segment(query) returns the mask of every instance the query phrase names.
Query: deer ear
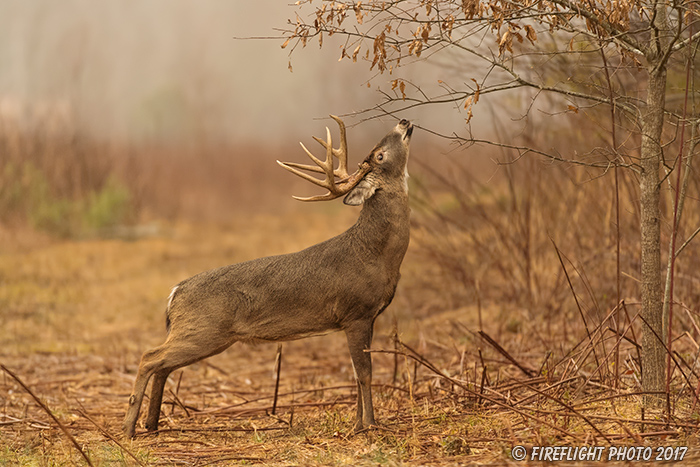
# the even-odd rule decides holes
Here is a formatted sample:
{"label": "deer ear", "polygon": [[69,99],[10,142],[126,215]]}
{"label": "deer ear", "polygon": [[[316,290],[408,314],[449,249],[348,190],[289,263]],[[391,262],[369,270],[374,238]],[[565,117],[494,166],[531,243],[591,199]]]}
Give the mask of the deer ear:
{"label": "deer ear", "polygon": [[344,199],[344,204],[349,205],[357,206],[362,204],[368,199],[373,196],[375,192],[377,187],[365,178],[359,184],[348,193]]}

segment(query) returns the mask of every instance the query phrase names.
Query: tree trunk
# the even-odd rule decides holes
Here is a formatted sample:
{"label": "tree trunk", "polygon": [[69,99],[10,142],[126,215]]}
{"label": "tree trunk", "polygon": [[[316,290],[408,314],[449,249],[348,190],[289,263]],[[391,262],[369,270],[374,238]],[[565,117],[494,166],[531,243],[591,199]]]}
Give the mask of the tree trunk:
{"label": "tree trunk", "polygon": [[[641,298],[642,304],[641,315],[644,321],[642,328],[642,386],[644,391],[650,393],[662,393],[664,386],[665,364],[665,355],[663,329],[663,299],[661,275],[660,240],[660,176],[659,171],[662,158],[661,136],[664,118],[666,75],[665,67],[654,67],[650,65],[647,100],[642,116],[641,164],[642,170],[640,179],[641,205]],[[645,396],[645,407],[657,406],[663,401],[662,394]]]}

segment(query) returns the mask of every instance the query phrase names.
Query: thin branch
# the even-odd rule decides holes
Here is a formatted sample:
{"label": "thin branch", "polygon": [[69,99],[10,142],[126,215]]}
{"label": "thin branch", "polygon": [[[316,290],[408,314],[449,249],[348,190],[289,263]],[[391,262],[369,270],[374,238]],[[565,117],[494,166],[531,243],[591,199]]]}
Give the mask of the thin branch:
{"label": "thin branch", "polygon": [[57,425],[80,453],[81,455],[89,466],[94,467],[90,459],[73,436],[51,411],[22,380],[4,365],[0,363],[0,368],[17,382],[35,401],[39,406]]}
{"label": "thin branch", "polygon": [[700,227],[698,227],[690,236],[678,249],[676,252],[676,257],[680,255],[680,254],[688,245],[700,232]]}
{"label": "thin branch", "polygon": [[644,55],[645,47],[627,32],[618,30],[615,26],[608,22],[601,19],[592,12],[575,4],[573,4],[568,0],[550,0],[555,4],[562,6],[569,10],[573,14],[580,15],[592,23],[598,26],[607,33],[610,38],[628,50],[639,55]]}
{"label": "thin branch", "polygon": [[[602,104],[612,105],[608,97],[597,96],[576,91],[557,88],[558,87],[548,86],[530,81],[524,78],[514,70],[506,66],[504,63],[500,62],[493,57],[489,57],[471,48],[458,43],[452,43],[452,45],[479,58],[511,75],[514,81],[525,87],[527,87],[563,95],[569,98],[581,99]],[[617,107],[632,115],[636,115],[637,111],[635,107],[630,107],[624,103],[616,102]]]}
{"label": "thin branch", "polygon": [[495,405],[505,408],[519,414],[524,417],[540,423],[574,439],[579,439],[576,435],[543,419],[534,416],[519,408],[490,396],[484,394],[480,394],[459,380],[450,377],[436,367],[426,359],[418,354],[405,344],[401,343],[404,348],[408,349],[411,353],[404,352],[391,349],[385,349],[367,350],[367,352],[376,353],[399,354],[411,359],[424,366],[434,373],[476,397],[480,397]]}
{"label": "thin branch", "polygon": [[698,33],[695,33],[690,37],[686,39],[678,41],[671,47],[671,52],[676,52],[682,49],[696,41],[700,40],[700,32],[696,32]]}
{"label": "thin branch", "polygon": [[93,424],[102,434],[108,438],[118,446],[121,450],[129,455],[137,463],[143,467],[147,466],[134,454],[129,450],[104,428],[95,421],[87,412],[84,406],[79,402],[81,401],[75,401],[79,404],[81,408],[78,412],[85,418]]}

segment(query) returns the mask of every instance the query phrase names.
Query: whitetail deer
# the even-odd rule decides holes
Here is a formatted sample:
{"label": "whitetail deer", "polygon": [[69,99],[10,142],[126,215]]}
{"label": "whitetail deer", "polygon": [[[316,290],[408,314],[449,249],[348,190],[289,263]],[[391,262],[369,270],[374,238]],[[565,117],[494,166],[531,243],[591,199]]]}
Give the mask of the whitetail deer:
{"label": "whitetail deer", "polygon": [[[267,257],[206,271],[183,281],[172,289],[166,309],[167,338],[165,343],[143,354],[123,425],[125,436],[133,437],[141,404],[149,379],[154,376],[145,427],[150,431],[157,430],[164,386],[170,372],[222,352],[237,341],[285,341],[341,330],[345,331],[358,387],[357,417],[354,428],[358,431],[375,425],[371,393],[371,355],[366,350],[370,347],[375,319],[392,301],[400,276],[399,269],[409,243],[409,219],[407,165],[412,124],[404,119],[378,143],[353,174],[347,173],[347,146],[344,123],[337,117],[331,116],[340,126],[340,148],[333,148],[330,132],[327,128],[327,142],[314,137],[326,150],[326,161],[318,160],[301,144],[316,166],[278,162],[282,167],[307,180],[329,190],[326,194],[300,199],[305,201],[330,200],[345,195],[344,204],[363,206],[357,222],[342,234],[296,253]],[[325,180],[317,179],[301,170],[325,174]],[[334,157],[339,160],[339,167],[334,169]]]}

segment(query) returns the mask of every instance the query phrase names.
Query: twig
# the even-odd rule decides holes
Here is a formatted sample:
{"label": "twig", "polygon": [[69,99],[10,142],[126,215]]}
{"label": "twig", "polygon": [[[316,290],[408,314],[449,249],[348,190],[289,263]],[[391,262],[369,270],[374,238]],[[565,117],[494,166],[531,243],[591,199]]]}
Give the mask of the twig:
{"label": "twig", "polygon": [[[412,353],[398,352],[405,356],[424,366],[434,373],[450,381],[457,386],[476,397],[480,397],[478,393],[460,381],[450,377],[440,370],[427,360],[404,343],[401,345]],[[518,408],[489,396],[482,394],[481,398],[488,401],[493,404],[513,411],[524,417],[551,428],[573,439],[580,440],[580,438],[574,434],[547,421],[527,413],[525,410]],[[377,353],[387,353],[392,354],[398,351],[390,350],[377,349],[375,350],[368,350],[368,352]]]}
{"label": "twig", "polygon": [[[692,146],[690,147],[688,157],[688,168],[682,179],[686,123],[688,112],[689,87],[691,83],[691,69],[693,62],[693,53],[689,51],[686,67],[685,90],[683,111],[680,134],[680,144],[678,152],[678,166],[673,207],[673,220],[669,250],[667,273],[662,311],[665,315],[663,320],[666,330],[667,346],[668,350],[666,362],[666,407],[668,420],[672,416],[670,387],[672,374],[671,360],[672,340],[674,280],[676,253],[676,243],[686,194],[688,179],[687,175],[690,171],[690,161],[692,157]],[[689,36],[693,37],[692,13],[689,19]]]}
{"label": "twig", "polygon": [[80,406],[81,408],[78,413],[92,423],[103,435],[107,437],[112,441],[124,452],[134,459],[134,461],[143,467],[147,466],[142,462],[129,450],[125,447],[113,436],[105,429],[100,425],[89,415],[84,407],[80,402],[80,401],[75,400]]}
{"label": "twig", "polygon": [[596,364],[596,367],[600,367],[599,361],[592,336],[581,305],[577,296],[569,275],[564,263],[561,253],[553,238],[549,237],[555,249],[558,258],[565,275],[566,279],[580,315],[587,333]]}
{"label": "twig", "polygon": [[180,399],[176,393],[170,389],[169,390],[169,391],[174,400],[175,404],[181,408],[182,408],[185,413],[186,417],[190,417],[191,416],[190,412],[186,406]]}
{"label": "twig", "polygon": [[[182,406],[182,402],[178,400],[179,389],[180,389],[182,377],[183,377],[184,371],[180,371],[174,394],[174,400],[171,407],[170,415],[173,415],[175,410],[175,406],[177,405]],[[185,409],[185,413],[188,414],[186,407]]]}
{"label": "twig", "polygon": [[[621,243],[620,220],[619,178],[619,167],[615,164],[614,171],[614,184],[616,227],[616,299],[618,306],[621,301]],[[613,153],[617,154],[618,150],[616,126],[616,102],[607,59],[604,46],[601,41],[600,53],[603,61],[606,80],[610,98],[611,128],[611,140]],[[614,376],[614,387],[617,388],[619,381],[619,367],[620,347],[615,345]],[[619,318],[615,320],[616,329],[616,334],[619,334],[620,322]]]}
{"label": "twig", "polygon": [[83,450],[76,440],[67,429],[56,417],[50,410],[31,390],[22,380],[4,365],[0,363],[0,368],[17,382],[53,420],[68,438],[77,450],[78,450],[89,466],[93,467],[91,460]]}
{"label": "twig", "polygon": [[[271,406],[264,406],[262,407],[256,407],[236,409],[229,407],[218,410],[213,410],[206,412],[195,412],[194,415],[221,414],[236,414],[261,413],[267,413],[271,410]],[[311,402],[301,403],[297,403],[278,405],[277,408],[284,409],[289,409],[311,407],[324,407],[338,405],[350,405],[356,403],[353,401],[336,400],[332,401]]]}
{"label": "twig", "polygon": [[272,415],[275,415],[277,406],[280,378],[281,373],[282,357],[282,344],[280,343],[277,348],[276,361],[275,359],[276,377],[274,393],[273,402],[271,412]]}
{"label": "twig", "polygon": [[[548,390],[557,389],[566,384],[582,377],[578,375],[574,375],[565,379],[563,379],[547,387],[543,390]],[[516,402],[515,405],[519,405],[521,406],[533,399],[537,397],[537,394],[533,394]],[[536,384],[538,381],[538,379],[533,379],[528,382],[529,384],[520,383],[519,386],[523,386],[527,387],[531,384]]]}
{"label": "twig", "polygon": [[540,367],[540,368],[536,374],[538,375],[542,375],[544,368],[547,363],[553,352],[550,350],[549,349],[546,353],[545,357]]}
{"label": "twig", "polygon": [[[220,413],[255,402],[269,399],[274,396],[267,395],[247,400],[239,403],[197,411],[194,415],[204,415]],[[351,384],[343,384],[341,385],[331,386],[319,388],[320,387],[313,387],[315,388],[287,392],[279,394],[279,396],[294,396],[298,394],[304,394],[322,391],[326,391],[344,389],[355,389],[357,385]],[[372,384],[373,387],[389,387],[395,390],[407,392],[407,389],[385,384]]]}
{"label": "twig", "polygon": [[482,369],[481,380],[479,390],[479,396],[476,403],[477,406],[481,405],[481,396],[483,395],[484,391],[484,387],[486,379],[487,372],[487,368],[483,360],[481,349],[479,347],[478,351],[480,359],[482,365]]}
{"label": "twig", "polygon": [[677,250],[675,254],[677,258],[680,254],[687,246],[700,232],[700,227],[698,227],[689,237]]}
{"label": "twig", "polygon": [[[391,337],[394,345],[394,349],[397,350],[399,349],[398,331],[398,324],[395,314],[393,317],[393,323]],[[398,376],[398,354],[395,354],[393,360],[392,386],[396,385]]]}
{"label": "twig", "polygon": [[589,418],[578,411],[571,405],[566,403],[559,398],[550,395],[544,391],[540,390],[536,388],[531,385],[527,385],[529,389],[549,399],[565,408],[575,415],[579,417],[601,436],[609,443],[611,442],[611,439],[598,428]]}
{"label": "twig", "polygon": [[[668,354],[671,355],[671,359],[675,366],[679,371],[686,382],[690,385],[690,381],[688,377],[681,367],[669,348],[666,345],[663,339],[656,330],[654,330],[644,318],[641,314],[637,314],[643,323],[651,329],[654,336],[659,342],[663,347]],[[651,394],[664,395],[666,392],[647,392],[647,394]],[[694,395],[695,400],[694,405],[700,398],[700,394],[696,393]],[[666,424],[670,423],[670,417],[666,420]],[[700,379],[699,384],[700,386]]]}
{"label": "twig", "polygon": [[623,339],[627,342],[632,345],[636,348],[641,348],[640,344],[639,344],[625,335],[626,334],[621,334],[620,330],[616,329],[609,325],[607,329],[619,337]]}
{"label": "twig", "polygon": [[[288,426],[255,428],[233,427],[226,425],[218,425],[214,426],[210,426],[199,428],[190,428],[186,427],[172,428],[163,428],[149,433],[151,434],[172,433],[181,433],[190,432],[194,433],[205,432],[214,432],[218,433],[233,432],[238,432],[253,433],[257,431],[268,431],[287,430]],[[182,443],[182,439],[178,439],[171,441],[174,443]],[[169,441],[165,440],[159,440],[158,445]]]}
{"label": "twig", "polygon": [[[630,321],[628,325],[624,330],[621,335],[617,334],[618,338],[613,348],[610,353],[605,354],[602,360],[598,365],[602,365],[606,364],[611,355],[615,348],[618,348],[620,344],[624,337],[627,333],[632,327],[633,321]],[[578,387],[574,393],[576,395],[588,384],[589,384],[593,376],[594,372],[592,372],[590,376]],[[606,318],[606,320],[612,315],[612,311]],[[618,308],[616,307],[613,312]]]}
{"label": "twig", "polygon": [[509,361],[529,377],[533,377],[535,374],[534,370],[529,369],[525,367],[516,360],[502,347],[493,339],[486,333],[482,330],[479,330],[478,333],[481,337],[495,349]]}

